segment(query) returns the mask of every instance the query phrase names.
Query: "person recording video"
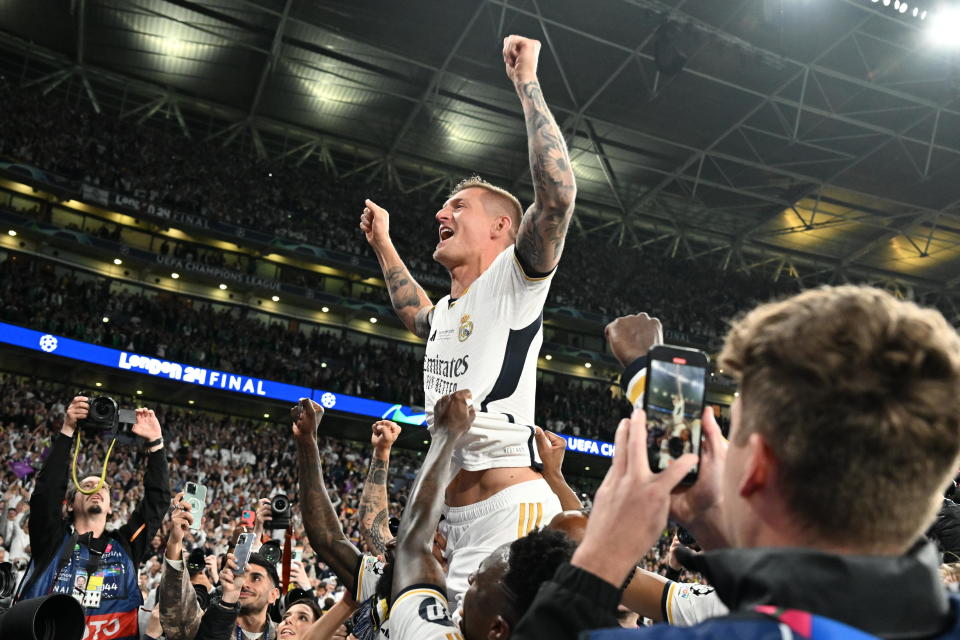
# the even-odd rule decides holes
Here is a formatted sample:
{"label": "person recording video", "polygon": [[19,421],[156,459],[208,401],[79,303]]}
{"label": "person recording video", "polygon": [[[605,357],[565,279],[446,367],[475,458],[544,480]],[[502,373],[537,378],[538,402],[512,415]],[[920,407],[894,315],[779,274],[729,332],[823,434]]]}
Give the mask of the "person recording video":
{"label": "person recording video", "polygon": [[[143,602],[138,583],[139,566],[150,553],[150,543],[160,526],[170,499],[168,470],[160,424],[153,410],[138,408],[131,432],[146,441],[146,468],[144,474],[144,496],[125,524],[113,531],[106,530],[107,517],[112,513],[110,486],[106,479],[93,475],[85,477],[68,491],[68,477],[71,467],[71,453],[79,421],[86,420],[90,411],[90,399],[77,395],[67,408],[62,429],[54,439],[47,459],[37,478],[35,489],[30,499],[31,523],[29,529],[31,559],[26,580],[19,593],[21,601],[57,592],[72,595],[83,605],[86,624],[85,639],[100,640],[109,632],[110,640],[139,639],[138,611]],[[61,508],[66,493],[66,514]]]}

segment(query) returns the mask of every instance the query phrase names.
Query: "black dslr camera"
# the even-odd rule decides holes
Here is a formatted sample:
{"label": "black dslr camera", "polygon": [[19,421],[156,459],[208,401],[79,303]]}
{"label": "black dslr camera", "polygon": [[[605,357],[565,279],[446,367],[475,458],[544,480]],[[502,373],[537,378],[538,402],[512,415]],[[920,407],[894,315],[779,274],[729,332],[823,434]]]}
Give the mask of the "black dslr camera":
{"label": "black dslr camera", "polygon": [[291,507],[291,503],[286,495],[278,494],[271,499],[271,519],[268,526],[273,530],[282,529],[287,529],[290,527]]}
{"label": "black dslr camera", "polygon": [[87,433],[94,434],[98,433],[117,434],[128,432],[136,420],[136,411],[127,409],[120,409],[116,401],[107,395],[90,398],[88,417],[77,421],[77,427]]}

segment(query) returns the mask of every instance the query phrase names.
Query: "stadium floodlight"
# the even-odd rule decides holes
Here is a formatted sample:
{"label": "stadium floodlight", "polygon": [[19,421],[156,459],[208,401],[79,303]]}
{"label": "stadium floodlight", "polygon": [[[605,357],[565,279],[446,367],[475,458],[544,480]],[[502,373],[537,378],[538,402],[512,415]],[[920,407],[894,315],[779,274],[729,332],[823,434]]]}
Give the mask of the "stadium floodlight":
{"label": "stadium floodlight", "polygon": [[180,276],[178,273],[174,272],[172,273],[171,274],[171,278],[176,280],[180,278]]}
{"label": "stadium floodlight", "polygon": [[324,305],[321,309],[322,313],[328,313],[329,311],[329,307],[325,306]]}
{"label": "stadium floodlight", "polygon": [[119,266],[120,265],[122,264],[122,260],[119,258],[115,258],[113,261],[114,264]]}
{"label": "stadium floodlight", "polygon": [[102,322],[105,323],[109,323],[110,319],[108,316],[103,316],[102,318]]}
{"label": "stadium floodlight", "polygon": [[228,288],[226,284],[222,283],[218,285],[220,290],[225,290]]}
{"label": "stadium floodlight", "polygon": [[590,369],[592,366],[593,365],[589,362],[588,362],[584,364],[585,368]]}
{"label": "stadium floodlight", "polygon": [[16,231],[11,229],[11,230],[8,231],[8,235],[12,237],[18,236]]}
{"label": "stadium floodlight", "polygon": [[369,321],[371,324],[376,324],[378,320],[376,317],[371,317],[370,316]]}
{"label": "stadium floodlight", "polygon": [[278,297],[280,296],[274,295],[270,299],[274,302],[279,302],[280,298]]}
{"label": "stadium floodlight", "polygon": [[902,2],[900,5],[899,10],[901,14],[907,12],[909,7],[907,2]]}
{"label": "stadium floodlight", "polygon": [[546,360],[552,360],[552,355],[550,354],[546,354],[545,357]]}
{"label": "stadium floodlight", "polygon": [[885,7],[890,6],[891,2],[891,0],[882,0],[883,4]]}
{"label": "stadium floodlight", "polygon": [[939,10],[932,14],[928,34],[930,41],[935,45],[947,47],[960,47],[960,7],[947,7]]}

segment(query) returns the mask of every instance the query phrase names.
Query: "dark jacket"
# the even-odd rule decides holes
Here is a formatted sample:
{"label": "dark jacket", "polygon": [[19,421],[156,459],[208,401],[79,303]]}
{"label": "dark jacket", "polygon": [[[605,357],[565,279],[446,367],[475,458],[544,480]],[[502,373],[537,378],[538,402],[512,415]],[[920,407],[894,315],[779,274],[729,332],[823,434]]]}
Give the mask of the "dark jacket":
{"label": "dark jacket", "polygon": [[960,612],[957,601],[949,598],[939,578],[937,553],[927,543],[900,557],[844,556],[803,549],[728,549],[683,559],[688,568],[703,573],[732,613],[687,629],[660,625],[648,629],[607,631],[579,635],[586,630],[616,625],[610,621],[621,594],[619,588],[569,564],[562,565],[550,582],[545,583],[513,634],[512,640],[596,638],[611,638],[626,634],[644,634],[651,639],[660,635],[703,640],[735,637],[745,640],[781,640],[781,628],[776,622],[752,613],[754,606],[766,605],[799,610],[826,617],[888,640],[915,638],[960,638]]}
{"label": "dark jacket", "polygon": [[[221,604],[217,597],[203,614],[201,621],[194,640],[234,640],[237,636],[237,627],[236,622],[240,608]],[[276,640],[277,635],[276,624],[270,619],[268,614],[265,632],[259,640]]]}
{"label": "dark jacket", "polygon": [[[63,518],[61,508],[66,493],[71,464],[71,448],[75,440],[59,433],[54,440],[48,457],[37,477],[35,489],[30,498],[30,529],[29,534],[33,564],[42,570],[52,561],[65,536],[69,533],[72,527],[71,523]],[[150,552],[150,543],[159,529],[170,502],[169,475],[165,453],[162,449],[146,455],[147,463],[144,478],[144,497],[124,525],[109,534],[123,544],[135,564],[139,566]]]}

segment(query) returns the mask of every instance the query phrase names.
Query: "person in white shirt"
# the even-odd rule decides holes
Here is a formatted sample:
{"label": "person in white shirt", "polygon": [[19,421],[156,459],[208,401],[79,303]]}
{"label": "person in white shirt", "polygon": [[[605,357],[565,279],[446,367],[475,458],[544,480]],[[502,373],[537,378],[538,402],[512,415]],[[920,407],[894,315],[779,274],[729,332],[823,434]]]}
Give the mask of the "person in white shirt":
{"label": "person in white shirt", "polygon": [[439,241],[432,257],[450,271],[451,291],[434,305],[412,276],[392,244],[387,210],[367,199],[359,224],[380,263],[395,311],[408,330],[427,341],[424,369],[424,404],[430,425],[436,400],[459,390],[471,390],[478,414],[470,433],[457,446],[446,495],[445,524],[449,570],[446,585],[450,598],[466,590],[468,577],[493,550],[548,521],[561,507],[536,467],[539,463],[534,445],[534,404],[537,357],[542,340],[542,309],[562,250],[576,195],[575,180],[563,135],[546,104],[536,75],[540,42],[513,35],[503,41],[506,72],[518,93],[525,118],[535,201],[524,214],[515,196],[476,177],[461,182],[436,214]]}

